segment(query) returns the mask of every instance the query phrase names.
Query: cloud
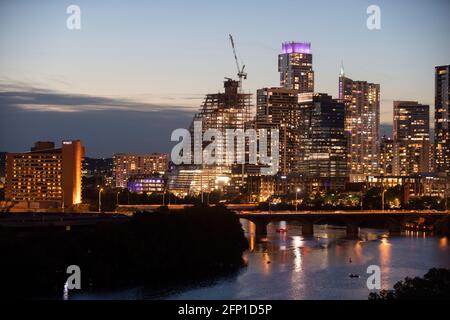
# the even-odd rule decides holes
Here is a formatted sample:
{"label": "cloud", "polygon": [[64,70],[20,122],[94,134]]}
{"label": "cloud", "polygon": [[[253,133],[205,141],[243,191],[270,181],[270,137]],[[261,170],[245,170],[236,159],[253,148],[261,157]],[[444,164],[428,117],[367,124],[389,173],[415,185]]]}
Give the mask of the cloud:
{"label": "cloud", "polygon": [[169,152],[174,143],[170,141],[171,132],[176,129],[189,127],[196,109],[172,104],[161,104],[142,103],[129,99],[109,98],[65,93],[18,85],[12,85],[4,86],[0,85],[0,151],[16,152],[27,151],[34,141],[44,140],[53,141],[57,144],[66,139],[81,139],[86,148],[86,156],[103,157],[108,157],[115,153],[125,152],[134,153]]}
{"label": "cloud", "polygon": [[[94,111],[120,110],[144,112],[157,112],[170,109],[175,110],[193,111],[192,106],[186,106],[172,103],[178,99],[167,97],[165,99],[168,103],[145,103],[126,98],[115,98],[67,93],[28,86],[24,84],[8,84],[0,83],[0,105],[5,107],[5,105],[19,108],[26,111],[47,112],[64,112],[68,113]],[[196,97],[187,97],[190,99],[199,99]]]}

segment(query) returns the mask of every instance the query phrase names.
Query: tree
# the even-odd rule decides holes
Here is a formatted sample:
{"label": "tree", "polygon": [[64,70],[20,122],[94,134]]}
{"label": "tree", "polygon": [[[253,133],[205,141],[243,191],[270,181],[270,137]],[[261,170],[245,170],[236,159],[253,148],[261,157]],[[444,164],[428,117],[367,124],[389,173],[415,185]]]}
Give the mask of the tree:
{"label": "tree", "polygon": [[396,283],[393,290],[383,290],[378,293],[371,293],[369,296],[369,300],[414,300],[418,299],[425,300],[435,300],[450,299],[450,269],[439,269],[433,268],[426,273],[423,278],[418,277],[412,278],[407,277],[405,280]]}
{"label": "tree", "polygon": [[398,185],[396,185],[396,186],[388,188],[385,193],[385,203],[391,208],[398,208],[403,207],[403,204],[404,194],[402,186]]}
{"label": "tree", "polygon": [[381,188],[375,187],[370,189],[364,194],[363,199],[363,203],[364,209],[369,210],[377,209],[381,209],[381,198],[382,200],[381,192]]}

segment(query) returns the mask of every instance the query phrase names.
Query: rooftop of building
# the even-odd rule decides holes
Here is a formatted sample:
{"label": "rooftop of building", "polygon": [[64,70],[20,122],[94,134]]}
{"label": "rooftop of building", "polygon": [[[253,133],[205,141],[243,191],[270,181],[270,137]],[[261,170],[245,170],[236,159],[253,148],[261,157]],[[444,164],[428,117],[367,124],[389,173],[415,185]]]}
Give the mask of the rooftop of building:
{"label": "rooftop of building", "polygon": [[305,42],[298,42],[292,41],[290,42],[284,42],[282,45],[282,53],[284,54],[299,53],[310,54],[311,52],[311,43]]}

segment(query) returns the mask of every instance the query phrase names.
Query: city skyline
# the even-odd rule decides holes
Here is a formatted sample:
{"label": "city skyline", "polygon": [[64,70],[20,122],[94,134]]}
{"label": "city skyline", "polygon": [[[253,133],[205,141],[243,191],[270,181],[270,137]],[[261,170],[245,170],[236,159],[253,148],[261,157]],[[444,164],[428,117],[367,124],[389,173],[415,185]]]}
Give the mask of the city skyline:
{"label": "city skyline", "polygon": [[[450,41],[450,0],[245,0],[0,0],[0,248],[3,297],[16,300],[151,300],[151,310],[184,318],[242,316],[278,318],[299,310],[298,301],[405,300],[409,301],[450,299]],[[175,301],[156,310],[162,300]]]}
{"label": "city skyline", "polygon": [[[381,84],[381,135],[389,132],[388,126],[392,125],[393,100],[410,100],[429,105],[434,114],[434,66],[447,64],[450,44],[442,40],[448,27],[442,8],[450,6],[441,0],[428,4],[411,1],[390,2],[378,1],[382,14],[382,30],[371,31],[366,28],[366,7],[371,4],[367,1],[349,2],[344,6],[326,0],[317,5],[288,1],[259,7],[262,17],[271,17],[273,7],[293,9],[284,11],[287,28],[255,19],[251,28],[236,17],[234,8],[239,7],[243,15],[251,15],[257,3],[198,3],[193,6],[174,1],[172,6],[158,2],[145,3],[139,2],[125,11],[117,2],[108,6],[100,2],[77,2],[82,11],[82,30],[70,31],[65,26],[67,2],[58,3],[46,2],[30,5],[19,2],[1,4],[0,35],[2,39],[2,54],[0,62],[0,100],[1,129],[0,150],[13,152],[26,150],[30,142],[40,140],[81,139],[85,143],[88,156],[105,157],[117,152],[131,152],[170,151],[170,131],[188,127],[205,94],[219,91],[224,76],[237,78],[231,48],[227,37],[230,32],[235,35],[239,55],[245,63],[250,77],[244,83],[244,91],[253,94],[253,109],[256,105],[256,89],[278,85],[277,59],[283,41],[309,41],[314,58],[315,92],[327,93],[337,99],[339,72],[342,60],[348,77]],[[414,24],[419,17],[433,22],[425,26]],[[210,15],[217,11],[231,20],[215,19]],[[321,15],[324,6],[336,14]],[[12,139],[5,139],[15,130],[21,131]],[[201,22],[196,21],[199,15],[206,18]],[[309,12],[304,17],[299,10]],[[214,28],[206,28],[214,21]]]}

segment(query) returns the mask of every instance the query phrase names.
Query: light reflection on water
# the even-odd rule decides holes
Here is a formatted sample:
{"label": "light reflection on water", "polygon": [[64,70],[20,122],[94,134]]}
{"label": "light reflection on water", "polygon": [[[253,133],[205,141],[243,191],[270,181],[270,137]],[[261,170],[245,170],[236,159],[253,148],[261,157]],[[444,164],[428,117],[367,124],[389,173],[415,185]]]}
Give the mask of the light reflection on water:
{"label": "light reflection on water", "polygon": [[[249,249],[243,256],[248,265],[236,274],[193,286],[167,290],[163,292],[151,292],[141,288],[98,294],[78,294],[70,297],[76,299],[229,299],[367,299],[369,291],[366,286],[367,275],[366,270],[369,265],[377,265],[381,267],[382,288],[387,289],[406,277],[423,276],[431,267],[450,267],[450,249],[447,238],[431,237],[422,232],[406,232],[400,236],[389,237],[385,230],[361,229],[359,239],[352,240],[346,239],[346,228],[327,226],[315,226],[314,237],[308,238],[301,237],[301,225],[294,223],[271,223],[268,227],[268,235],[266,239],[255,238],[255,228],[252,223],[242,220],[243,227],[249,240]],[[360,278],[349,278],[349,274],[358,274]],[[276,232],[284,229],[288,232]]]}

